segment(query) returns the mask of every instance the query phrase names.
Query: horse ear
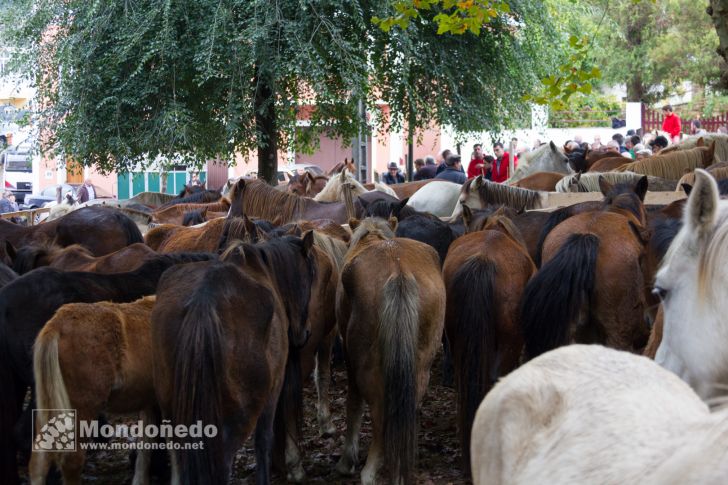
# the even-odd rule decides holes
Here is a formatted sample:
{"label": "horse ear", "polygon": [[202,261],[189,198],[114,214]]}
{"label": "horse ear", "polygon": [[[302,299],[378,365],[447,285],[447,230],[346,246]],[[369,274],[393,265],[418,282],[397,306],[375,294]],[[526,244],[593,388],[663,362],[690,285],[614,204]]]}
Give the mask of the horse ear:
{"label": "horse ear", "polygon": [[398,224],[398,219],[395,217],[390,217],[388,220],[388,224],[392,231],[395,232],[397,228]]}
{"label": "horse ear", "polygon": [[556,146],[552,140],[551,142],[550,140],[549,145],[552,151],[557,152],[558,150]]}
{"label": "horse ear", "polygon": [[478,175],[475,180],[475,188],[479,188],[483,186],[484,183],[484,179],[482,175]]}
{"label": "horse ear", "polygon": [[402,209],[404,209],[407,204],[409,197],[406,198],[402,200],[395,206],[396,208],[394,212],[396,217],[399,219]]}
{"label": "horse ear", "polygon": [[693,186],[687,183],[682,183],[681,186],[686,195],[689,196],[693,188]]}
{"label": "horse ear", "polygon": [[648,189],[648,178],[645,174],[637,181],[634,187],[634,191],[638,196],[643,203]]}
{"label": "horse ear", "polygon": [[472,220],[472,212],[468,205],[464,204],[462,204],[462,213],[463,221],[465,228],[465,232],[469,232],[469,227]]}
{"label": "horse ear", "polygon": [[691,229],[688,233],[697,241],[704,240],[712,229],[716,218],[719,199],[719,193],[716,180],[709,173],[701,169],[695,169],[695,184],[688,199],[687,206],[684,217],[684,224]]}
{"label": "horse ear", "polygon": [[599,187],[601,192],[605,197],[613,187],[603,176],[599,176]]}
{"label": "horse ear", "polygon": [[304,254],[306,255],[310,254],[312,248],[314,244],[314,230],[309,230],[302,236]]}
{"label": "horse ear", "polygon": [[361,223],[361,222],[359,219],[355,218],[350,218],[348,223],[351,230],[354,231],[358,228]]}
{"label": "horse ear", "polygon": [[248,218],[244,213],[243,215],[243,219],[244,225],[246,232],[252,236],[253,235],[257,233],[256,228],[257,230],[257,227],[253,221]]}
{"label": "horse ear", "polygon": [[705,146],[705,142],[703,137],[701,135],[696,142],[696,147],[703,147]]}

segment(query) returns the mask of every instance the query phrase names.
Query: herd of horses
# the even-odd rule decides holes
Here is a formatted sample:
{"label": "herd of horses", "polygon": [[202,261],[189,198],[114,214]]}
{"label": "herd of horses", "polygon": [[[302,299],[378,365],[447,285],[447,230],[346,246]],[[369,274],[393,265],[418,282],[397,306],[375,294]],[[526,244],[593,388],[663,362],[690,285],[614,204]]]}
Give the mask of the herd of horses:
{"label": "herd of horses", "polygon": [[[720,137],[706,147],[687,148],[595,176],[571,168],[586,163],[550,143],[522,160],[516,176],[522,181],[558,167],[567,187],[601,191],[602,199],[539,212],[542,188],[529,188],[512,180],[502,186],[477,177],[452,191],[449,182],[427,181],[384,188],[358,183],[345,164],[320,187],[326,201],[311,196],[319,181],[308,174],[292,178],[290,191],[273,188],[258,180],[235,179],[223,191],[193,190],[175,197],[147,193],[118,207],[83,206],[49,222],[27,228],[0,220],[0,439],[0,483],[16,483],[27,459],[30,483],[44,483],[58,469],[65,483],[80,483],[86,452],[31,453],[31,410],[76,409],[79,420],[139,413],[145,423],[214,424],[220,432],[203,438],[203,450],[180,449],[169,452],[173,483],[225,483],[231,475],[235,455],[251,435],[254,439],[257,483],[270,483],[273,468],[294,483],[304,481],[302,438],[303,388],[312,375],[317,391],[316,415],[321,434],[336,434],[329,405],[332,349],[340,337],[347,372],[346,429],[337,472],[349,477],[359,469],[359,437],[366,403],[371,417],[372,439],[360,477],[363,483],[411,483],[416,469],[418,413],[429,386],[431,365],[441,347],[458,397],[453,407],[461,446],[462,473],[478,483],[592,481],[618,483],[647,476],[696,481],[718,475],[698,464],[724,434],[710,435],[709,424],[722,421],[710,414],[700,398],[715,400],[728,385],[728,356],[722,348],[728,210],[714,166]],[[645,205],[646,194],[653,186],[676,188],[688,169],[695,182],[679,184],[690,196],[667,205]],[[137,452],[133,483],[148,483],[152,458],[148,450]],[[697,443],[693,428],[710,437],[697,451],[683,451],[677,464],[657,465],[686,443]],[[725,472],[728,464],[714,448],[711,463]],[[643,356],[650,355],[698,392]],[[193,217],[202,222],[187,227],[182,220]]]}

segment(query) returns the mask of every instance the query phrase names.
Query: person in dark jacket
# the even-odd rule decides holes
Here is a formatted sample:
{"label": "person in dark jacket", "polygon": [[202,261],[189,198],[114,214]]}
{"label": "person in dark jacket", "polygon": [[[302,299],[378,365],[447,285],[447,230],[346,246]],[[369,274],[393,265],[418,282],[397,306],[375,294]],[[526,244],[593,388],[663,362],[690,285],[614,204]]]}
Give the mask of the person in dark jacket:
{"label": "person in dark jacket", "polygon": [[382,181],[386,184],[390,185],[397,184],[405,182],[405,178],[403,174],[399,170],[397,163],[391,162],[388,167],[388,172],[383,175]]}
{"label": "person in dark jacket", "polygon": [[78,203],[81,204],[87,202],[96,198],[95,188],[94,187],[91,180],[88,179],[84,181],[84,183],[78,190],[76,196]]}
{"label": "person in dark jacket", "polygon": [[425,164],[422,168],[418,169],[413,178],[414,181],[426,180],[435,178],[436,174],[437,166],[434,157],[430,156],[426,156],[424,160]]}
{"label": "person in dark jacket", "polygon": [[460,184],[463,184],[467,179],[466,175],[463,173],[461,165],[461,157],[458,155],[450,155],[446,162],[446,168],[440,174],[435,177],[436,180],[444,180]]}

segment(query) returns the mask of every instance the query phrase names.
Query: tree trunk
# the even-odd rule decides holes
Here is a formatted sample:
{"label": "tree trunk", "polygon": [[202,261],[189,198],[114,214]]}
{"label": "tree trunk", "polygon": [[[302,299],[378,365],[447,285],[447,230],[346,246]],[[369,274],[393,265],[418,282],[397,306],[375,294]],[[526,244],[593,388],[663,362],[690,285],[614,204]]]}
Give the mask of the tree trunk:
{"label": "tree trunk", "polygon": [[[640,48],[642,44],[642,33],[646,23],[646,13],[641,13],[635,12],[634,15],[628,16],[626,30],[626,39],[629,50],[636,50]],[[629,68],[630,76],[627,82],[627,102],[644,102],[645,90],[641,73],[643,67],[638,63],[633,63]]]}
{"label": "tree trunk", "polygon": [[268,78],[264,75],[258,75],[254,81],[256,89],[255,102],[255,117],[258,140],[258,178],[262,179],[274,186],[278,184],[277,173],[277,148],[278,136],[275,109],[275,94]]}
{"label": "tree trunk", "polygon": [[711,16],[719,41],[719,46],[716,52],[724,59],[725,63],[721,66],[721,79],[720,86],[724,89],[728,89],[728,0],[710,0],[710,5],[707,9],[707,13]]}

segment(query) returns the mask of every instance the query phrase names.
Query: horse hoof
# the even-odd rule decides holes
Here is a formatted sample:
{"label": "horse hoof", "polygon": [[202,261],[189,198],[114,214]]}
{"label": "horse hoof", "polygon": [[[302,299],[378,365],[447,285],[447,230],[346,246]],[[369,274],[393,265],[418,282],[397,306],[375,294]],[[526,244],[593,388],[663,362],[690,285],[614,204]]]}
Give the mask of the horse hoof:
{"label": "horse hoof", "polygon": [[300,464],[293,469],[289,470],[287,474],[287,481],[295,483],[302,483],[306,480],[306,475],[303,468]]}
{"label": "horse hoof", "polygon": [[342,457],[339,461],[336,466],[336,471],[340,474],[346,476],[353,476],[355,473],[355,464],[348,464],[346,460]]}

